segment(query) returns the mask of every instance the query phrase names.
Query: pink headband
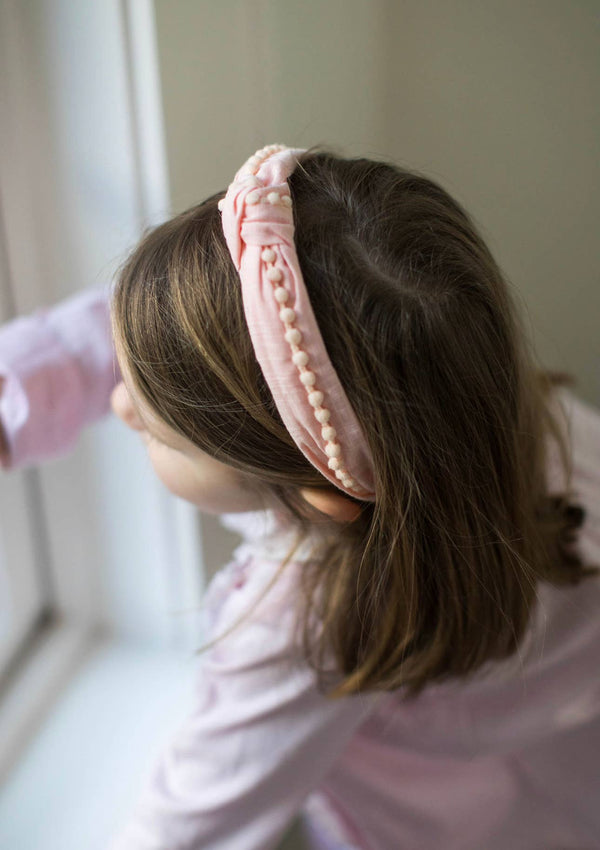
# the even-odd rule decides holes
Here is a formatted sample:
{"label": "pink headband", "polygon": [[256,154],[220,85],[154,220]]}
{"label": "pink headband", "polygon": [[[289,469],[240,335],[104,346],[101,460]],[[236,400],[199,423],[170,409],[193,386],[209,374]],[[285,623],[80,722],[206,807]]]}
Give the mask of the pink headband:
{"label": "pink headband", "polygon": [[270,144],[250,157],[237,173],[219,206],[226,242],[240,276],[245,315],[255,353],[284,424],[302,453],[329,481],[347,494],[366,501],[375,501],[372,457],[359,423],[329,358],[308,297],[295,248],[292,203],[287,179],[297,165],[297,157],[305,151]]}

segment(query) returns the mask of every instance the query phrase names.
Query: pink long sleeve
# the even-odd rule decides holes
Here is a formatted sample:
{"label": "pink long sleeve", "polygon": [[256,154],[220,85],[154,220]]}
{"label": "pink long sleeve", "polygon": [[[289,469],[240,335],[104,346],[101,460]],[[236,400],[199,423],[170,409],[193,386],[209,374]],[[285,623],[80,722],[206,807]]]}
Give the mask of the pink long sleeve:
{"label": "pink long sleeve", "polygon": [[8,442],[9,460],[2,466],[9,470],[26,467],[48,459],[66,454],[74,445],[83,427],[110,412],[110,393],[121,378],[114,351],[110,321],[108,289],[93,289],[79,293],[51,308],[41,308],[27,316],[19,317],[0,327],[0,376],[5,379],[0,398],[0,418]]}
{"label": "pink long sleeve", "polygon": [[[319,785],[377,701],[378,695],[369,694],[331,701],[318,692],[314,674],[298,654],[293,639],[294,612],[293,601],[298,598],[298,564],[291,564],[246,622],[199,658],[195,696],[189,719],[182,724],[148,776],[144,792],[128,823],[109,850],[273,850],[314,788]],[[221,634],[249,609],[278,568],[278,564],[255,557],[239,561],[233,560],[214,577],[203,602],[210,619],[207,632],[211,638]]]}

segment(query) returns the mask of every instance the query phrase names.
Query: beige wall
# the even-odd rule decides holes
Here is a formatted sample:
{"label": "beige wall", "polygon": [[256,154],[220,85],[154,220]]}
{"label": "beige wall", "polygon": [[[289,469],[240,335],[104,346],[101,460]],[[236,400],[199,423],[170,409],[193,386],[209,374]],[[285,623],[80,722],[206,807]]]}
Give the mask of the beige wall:
{"label": "beige wall", "polygon": [[394,107],[388,142],[390,153],[435,176],[466,205],[479,222],[494,253],[530,315],[535,345],[544,365],[571,370],[579,380],[578,393],[600,407],[600,293],[598,235],[600,220],[599,96],[600,86],[600,3],[569,0],[460,0],[451,2],[392,2],[394,24],[386,30],[397,40],[388,100]]}
{"label": "beige wall", "polygon": [[543,364],[575,372],[581,396],[600,406],[600,288],[597,245],[600,220],[600,160],[598,156],[600,69],[600,2],[548,0],[278,0],[156,0],[157,24],[174,213],[227,184],[237,166],[256,148],[272,140],[302,146],[326,141],[347,153],[389,157],[438,179],[475,217],[530,318],[535,344]]}
{"label": "beige wall", "polygon": [[600,407],[600,282],[598,276],[599,175],[600,3],[568,0],[300,0],[155,0],[173,207],[174,213],[227,185],[237,167],[255,148],[274,140],[301,147],[324,141],[347,153],[388,157],[437,179],[468,208],[479,224],[526,314],[540,359],[548,367],[566,369],[577,375],[579,395]]}

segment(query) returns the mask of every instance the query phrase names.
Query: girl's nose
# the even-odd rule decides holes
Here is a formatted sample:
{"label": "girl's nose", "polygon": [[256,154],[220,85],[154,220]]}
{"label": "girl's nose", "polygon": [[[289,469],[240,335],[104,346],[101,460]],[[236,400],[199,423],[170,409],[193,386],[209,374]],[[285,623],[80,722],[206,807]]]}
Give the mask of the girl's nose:
{"label": "girl's nose", "polygon": [[123,381],[122,381],[112,390],[110,402],[113,412],[129,427],[135,430],[140,431],[146,430],[144,424],[137,414],[132,404],[130,397]]}

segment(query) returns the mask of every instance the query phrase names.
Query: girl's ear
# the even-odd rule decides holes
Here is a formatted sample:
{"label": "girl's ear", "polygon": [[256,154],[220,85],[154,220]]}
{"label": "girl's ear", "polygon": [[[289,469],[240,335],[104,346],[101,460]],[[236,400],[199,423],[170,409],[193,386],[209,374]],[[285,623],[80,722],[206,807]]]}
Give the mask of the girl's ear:
{"label": "girl's ear", "polygon": [[318,510],[326,514],[335,520],[341,522],[351,522],[355,520],[360,516],[361,506],[349,499],[341,493],[337,493],[310,488],[301,488],[300,493],[306,501]]}

